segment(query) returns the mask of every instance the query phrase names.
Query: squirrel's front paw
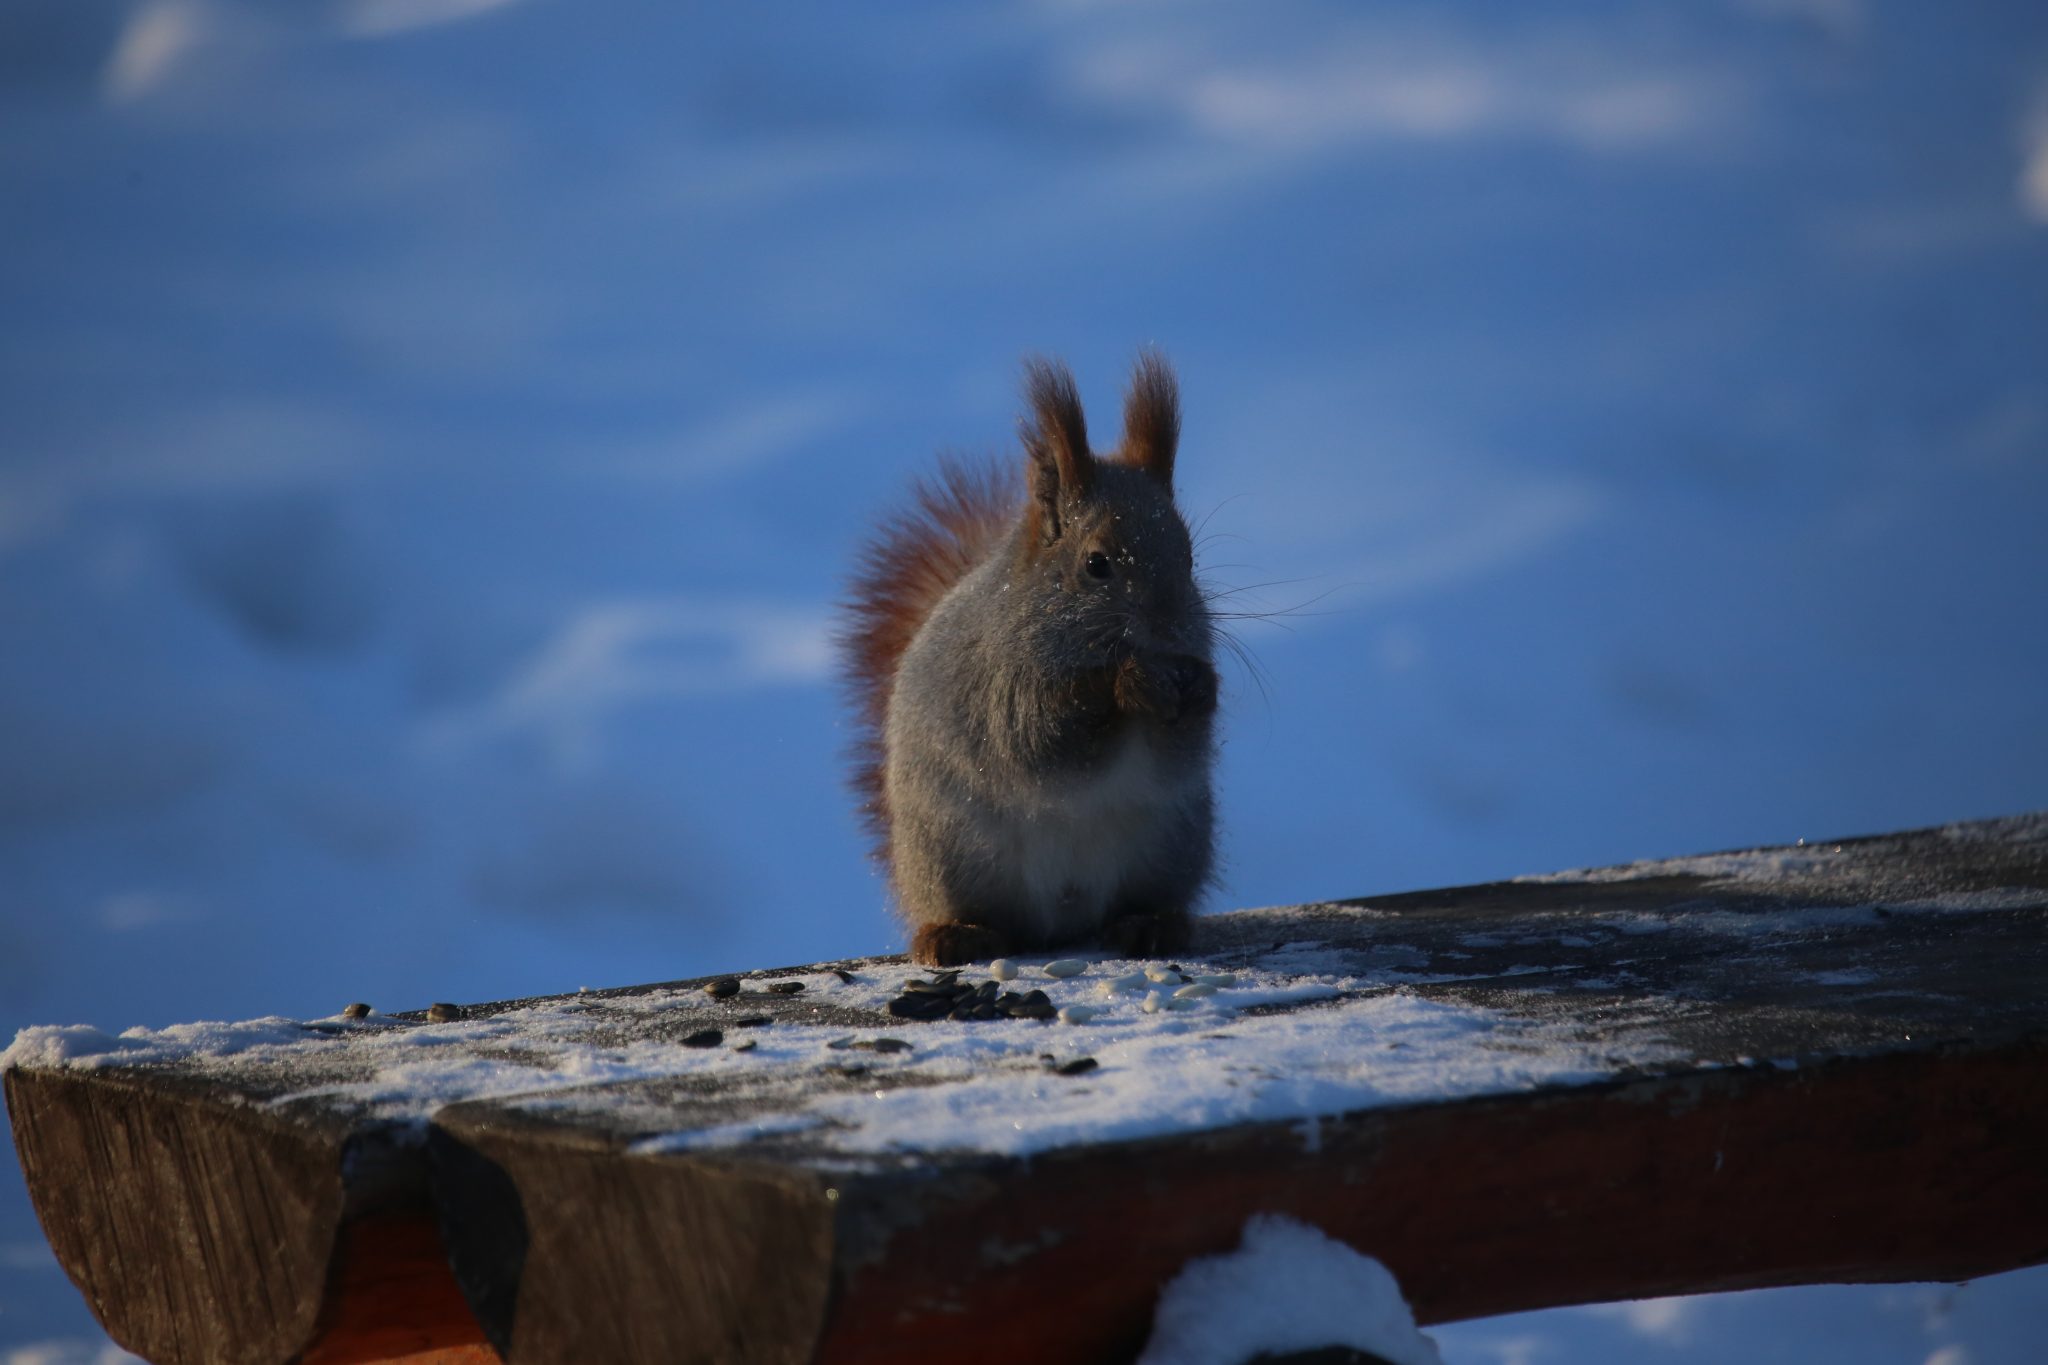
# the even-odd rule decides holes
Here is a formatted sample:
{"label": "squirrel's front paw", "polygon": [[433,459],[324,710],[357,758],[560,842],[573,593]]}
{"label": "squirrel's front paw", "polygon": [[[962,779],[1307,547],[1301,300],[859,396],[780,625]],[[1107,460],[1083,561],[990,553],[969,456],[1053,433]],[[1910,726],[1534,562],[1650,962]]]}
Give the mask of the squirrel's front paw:
{"label": "squirrel's front paw", "polygon": [[1141,659],[1135,655],[1124,659],[1115,677],[1115,695],[1119,709],[1127,714],[1147,716],[1169,726],[1188,717],[1203,718],[1216,710],[1218,681],[1214,668],[1204,660],[1192,656],[1172,655]]}
{"label": "squirrel's front paw", "polygon": [[1175,702],[1169,679],[1133,654],[1123,658],[1117,667],[1114,679],[1114,695],[1117,709],[1125,715],[1148,716],[1162,720],[1171,720]]}
{"label": "squirrel's front paw", "polygon": [[1218,702],[1219,678],[1213,666],[1204,660],[1190,656],[1179,656],[1169,661],[1168,665],[1175,695],[1177,717],[1205,717],[1215,712]]}

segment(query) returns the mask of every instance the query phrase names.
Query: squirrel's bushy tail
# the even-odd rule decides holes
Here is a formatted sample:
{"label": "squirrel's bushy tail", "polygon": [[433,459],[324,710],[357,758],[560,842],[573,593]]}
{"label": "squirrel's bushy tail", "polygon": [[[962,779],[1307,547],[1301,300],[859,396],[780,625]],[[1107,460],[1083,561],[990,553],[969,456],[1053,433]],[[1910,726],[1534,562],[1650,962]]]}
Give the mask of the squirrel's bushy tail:
{"label": "squirrel's bushy tail", "polygon": [[1009,533],[1020,515],[1023,493],[1014,471],[993,461],[971,462],[943,459],[936,479],[917,482],[911,507],[887,519],[861,551],[846,604],[848,623],[837,639],[845,683],[855,710],[857,728],[851,781],[865,822],[875,841],[874,855],[887,867],[889,827],[885,782],[887,704],[900,660],[919,628],[943,596]]}

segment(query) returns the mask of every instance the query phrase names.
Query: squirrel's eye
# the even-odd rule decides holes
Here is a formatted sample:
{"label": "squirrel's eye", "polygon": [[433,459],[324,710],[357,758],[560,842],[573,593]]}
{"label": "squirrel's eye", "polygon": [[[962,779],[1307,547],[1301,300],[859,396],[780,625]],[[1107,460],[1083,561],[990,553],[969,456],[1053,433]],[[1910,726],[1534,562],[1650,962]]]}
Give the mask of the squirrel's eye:
{"label": "squirrel's eye", "polygon": [[1100,579],[1109,578],[1111,571],[1111,563],[1109,557],[1101,551],[1096,551],[1089,554],[1085,562],[1086,571],[1090,576]]}

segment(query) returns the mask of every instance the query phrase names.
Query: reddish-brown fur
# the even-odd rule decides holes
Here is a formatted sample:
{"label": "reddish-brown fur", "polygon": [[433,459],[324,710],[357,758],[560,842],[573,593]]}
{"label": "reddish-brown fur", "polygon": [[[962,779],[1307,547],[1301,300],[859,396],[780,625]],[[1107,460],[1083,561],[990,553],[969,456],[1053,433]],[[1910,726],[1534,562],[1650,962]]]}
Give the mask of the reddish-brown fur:
{"label": "reddish-brown fur", "polygon": [[859,799],[862,816],[875,843],[874,856],[889,867],[888,822],[884,778],[886,709],[898,662],[920,626],[946,592],[994,549],[1015,524],[1023,505],[1022,491],[1012,466],[943,460],[936,479],[916,484],[913,507],[888,519],[861,552],[846,609],[852,621],[839,638],[858,726],[851,783]]}

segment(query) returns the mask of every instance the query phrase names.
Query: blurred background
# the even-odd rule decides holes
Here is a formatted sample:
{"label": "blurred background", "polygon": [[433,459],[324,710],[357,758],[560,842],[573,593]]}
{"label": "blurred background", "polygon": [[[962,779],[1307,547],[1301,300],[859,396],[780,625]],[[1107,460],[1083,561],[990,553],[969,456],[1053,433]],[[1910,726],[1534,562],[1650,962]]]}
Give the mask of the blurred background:
{"label": "blurred background", "polygon": [[[2048,807],[2048,6],[1863,0],[1715,0],[1692,4],[1000,4],[774,7],[490,0],[6,0],[0,22],[0,1040],[27,1023],[147,1024],[514,996],[899,949],[840,781],[848,732],[830,671],[833,604],[856,546],[937,451],[1010,452],[1022,356],[1065,356],[1106,428],[1136,347],[1163,345],[1183,377],[1182,499],[1210,535],[1209,576],[1281,616],[1241,626],[1264,677],[1228,675],[1223,907],[1366,894],[1743,845],[1874,832]],[[1945,1288],[1822,1288],[1543,1314],[1444,1330],[1452,1365],[1601,1360],[2038,1361],[2048,1275]],[[0,1176],[0,1363],[118,1360],[46,1252],[11,1161]]]}

